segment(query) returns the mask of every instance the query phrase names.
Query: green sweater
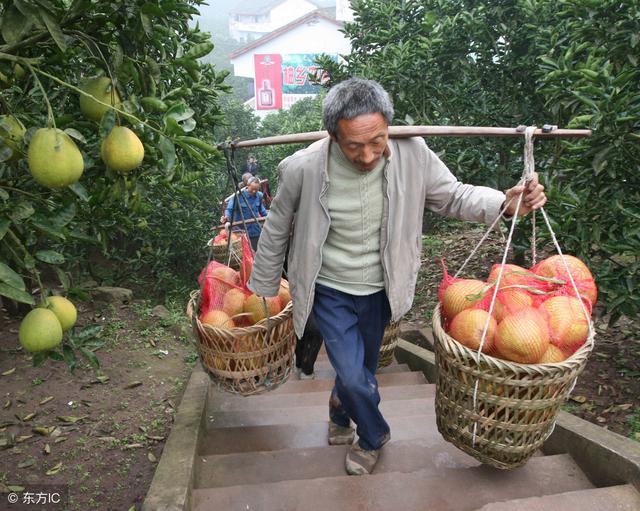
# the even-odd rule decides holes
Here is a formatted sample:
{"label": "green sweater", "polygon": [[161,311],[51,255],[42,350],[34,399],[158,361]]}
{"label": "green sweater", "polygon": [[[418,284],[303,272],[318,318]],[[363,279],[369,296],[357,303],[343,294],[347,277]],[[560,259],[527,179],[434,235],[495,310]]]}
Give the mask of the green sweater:
{"label": "green sweater", "polygon": [[363,172],[354,167],[344,155],[337,143],[332,142],[329,155],[329,185],[327,195],[328,208],[331,221],[329,232],[322,250],[322,264],[317,282],[328,287],[354,295],[369,295],[384,289],[384,279],[380,256],[380,234],[383,209],[383,170],[385,163],[384,156],[374,169],[368,172]]}

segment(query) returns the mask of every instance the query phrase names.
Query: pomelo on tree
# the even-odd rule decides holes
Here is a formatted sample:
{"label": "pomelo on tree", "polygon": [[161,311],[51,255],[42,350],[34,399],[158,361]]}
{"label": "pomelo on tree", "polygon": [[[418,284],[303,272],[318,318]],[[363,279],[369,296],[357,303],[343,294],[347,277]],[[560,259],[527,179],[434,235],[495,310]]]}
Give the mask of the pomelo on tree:
{"label": "pomelo on tree", "polygon": [[109,104],[118,108],[120,107],[121,101],[117,91],[108,77],[103,76],[101,77],[95,77],[87,80],[82,84],[81,89],[104,103],[108,105],[104,105],[89,97],[84,95],[80,95],[80,109],[84,116],[93,121],[100,121],[105,112],[109,111]]}
{"label": "pomelo on tree", "polygon": [[72,302],[66,298],[61,296],[52,296],[47,298],[47,308],[54,312],[60,323],[63,331],[64,332],[68,331],[76,323],[77,317],[77,312],[76,308]]}
{"label": "pomelo on tree", "polygon": [[28,313],[21,322],[19,329],[19,339],[22,346],[27,352],[33,353],[53,349],[61,343],[63,335],[62,327],[54,312],[48,309],[40,308],[36,308]]}
{"label": "pomelo on tree", "polygon": [[4,144],[13,152],[5,161],[14,161],[20,158],[21,154],[20,150],[20,146],[26,132],[26,128],[24,126],[18,119],[11,115],[0,115],[0,138]]}
{"label": "pomelo on tree", "polygon": [[84,171],[84,161],[81,153],[71,138],[61,130],[56,128],[41,128],[36,131],[31,140],[28,149],[28,164],[32,175],[37,182],[48,188],[61,188],[72,184],[78,181]]}
{"label": "pomelo on tree", "polygon": [[116,126],[103,141],[101,147],[101,157],[105,164],[110,168],[118,172],[125,173],[137,168],[142,162],[144,157],[144,147],[141,141],[133,131],[126,127]]}

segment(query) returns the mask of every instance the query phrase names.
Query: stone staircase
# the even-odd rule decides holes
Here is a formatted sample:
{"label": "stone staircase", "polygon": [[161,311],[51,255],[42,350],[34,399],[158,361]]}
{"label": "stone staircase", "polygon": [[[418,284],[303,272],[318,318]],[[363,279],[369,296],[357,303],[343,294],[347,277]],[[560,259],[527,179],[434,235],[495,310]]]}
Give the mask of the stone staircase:
{"label": "stone staircase", "polygon": [[[184,488],[184,507],[166,502],[172,495],[169,488],[162,488],[169,497],[164,498],[149,496],[143,510],[286,510],[323,511],[327,510],[540,511],[640,511],[640,495],[630,483],[596,488],[569,454],[540,455],[534,457],[523,467],[509,471],[501,471],[481,464],[442,439],[436,429],[434,403],[435,386],[427,382],[422,372],[412,372],[406,364],[394,363],[380,371],[378,378],[382,400],[381,408],[391,427],[392,439],[383,449],[373,475],[356,477],[345,475],[344,462],[347,446],[327,446],[328,399],[334,373],[323,353],[316,363],[316,380],[290,380],[279,388],[259,396],[243,397],[226,394],[209,385],[204,413],[190,422],[199,421],[197,439],[181,438],[173,441],[193,444],[192,466],[187,468],[188,488]],[[156,474],[154,485],[167,487],[172,468],[165,467],[165,476]],[[186,468],[175,462],[175,477]],[[180,426],[171,435],[180,435]],[[187,455],[181,463],[190,463]]]}

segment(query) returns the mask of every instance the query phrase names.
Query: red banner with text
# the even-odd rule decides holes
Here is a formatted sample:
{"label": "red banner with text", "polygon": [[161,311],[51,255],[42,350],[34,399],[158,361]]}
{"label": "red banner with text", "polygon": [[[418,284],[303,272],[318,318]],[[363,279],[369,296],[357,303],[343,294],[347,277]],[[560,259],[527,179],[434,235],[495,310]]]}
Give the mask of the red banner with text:
{"label": "red banner with text", "polygon": [[282,108],[282,59],[280,54],[254,54],[255,76],[255,88],[256,110],[278,110]]}

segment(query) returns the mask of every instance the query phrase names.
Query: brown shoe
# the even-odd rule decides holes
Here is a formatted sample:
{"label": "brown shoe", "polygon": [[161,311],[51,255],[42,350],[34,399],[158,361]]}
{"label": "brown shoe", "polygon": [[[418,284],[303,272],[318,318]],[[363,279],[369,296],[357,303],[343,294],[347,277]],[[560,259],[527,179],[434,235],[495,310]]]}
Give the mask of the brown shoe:
{"label": "brown shoe", "polygon": [[363,475],[370,474],[373,470],[378,460],[380,449],[374,450],[365,450],[360,447],[359,443],[355,442],[348,451],[346,456],[345,465],[346,470],[349,475]]}
{"label": "brown shoe", "polygon": [[354,429],[349,426],[345,427],[338,425],[331,421],[329,421],[329,425],[328,440],[329,445],[347,445],[352,444],[355,435]]}

